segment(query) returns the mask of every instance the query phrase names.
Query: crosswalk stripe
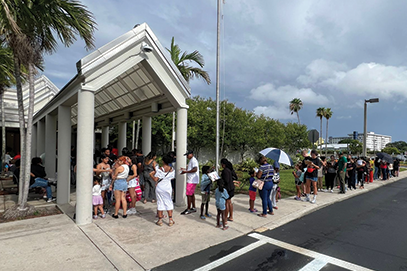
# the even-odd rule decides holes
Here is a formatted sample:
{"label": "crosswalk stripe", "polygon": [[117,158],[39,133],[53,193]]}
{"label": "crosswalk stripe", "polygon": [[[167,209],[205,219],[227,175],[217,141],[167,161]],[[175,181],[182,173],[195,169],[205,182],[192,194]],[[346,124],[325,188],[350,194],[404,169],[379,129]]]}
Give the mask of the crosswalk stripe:
{"label": "crosswalk stripe", "polygon": [[221,258],[195,270],[196,271],[206,271],[211,270],[220,266],[244,254],[261,246],[267,243],[267,242],[260,240],[256,242],[242,248],[226,256]]}
{"label": "crosswalk stripe", "polygon": [[326,255],[297,246],[281,241],[272,238],[256,233],[252,233],[247,236],[252,237],[261,241],[290,250],[301,254],[310,257],[320,260],[322,262],[330,263],[341,267],[349,270],[358,271],[373,271],[373,270],[351,263],[342,260]]}
{"label": "crosswalk stripe", "polygon": [[309,263],[299,270],[300,271],[318,271],[322,269],[327,263],[327,262],[317,259],[315,259]]}

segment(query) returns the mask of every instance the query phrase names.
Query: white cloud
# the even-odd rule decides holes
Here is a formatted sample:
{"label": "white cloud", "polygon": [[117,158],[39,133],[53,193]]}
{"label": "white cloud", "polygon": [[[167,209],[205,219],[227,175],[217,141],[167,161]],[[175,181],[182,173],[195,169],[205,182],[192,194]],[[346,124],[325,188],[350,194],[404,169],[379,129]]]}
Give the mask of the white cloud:
{"label": "white cloud", "polygon": [[260,115],[262,114],[271,118],[281,120],[287,120],[296,119],[296,115],[291,115],[289,111],[288,106],[287,107],[277,106],[258,106],[254,108],[254,111],[256,115]]}
{"label": "white cloud", "polygon": [[350,119],[353,117],[349,115],[347,116],[338,116],[337,119],[346,119],[344,120],[349,119]]}
{"label": "white cloud", "polygon": [[369,63],[362,63],[352,69],[348,68],[345,64],[317,59],[307,66],[305,74],[298,77],[296,81],[305,86],[312,86],[316,88],[327,88],[337,94],[338,92],[366,98],[371,98],[378,97],[382,99],[395,99],[395,97],[407,99],[407,67],[403,66],[389,66],[373,62]]}
{"label": "white cloud", "polygon": [[289,101],[295,98],[300,98],[304,104],[321,105],[326,105],[330,103],[329,99],[325,96],[321,94],[315,93],[312,89],[308,88],[298,88],[292,85],[288,85],[276,87],[271,83],[267,83],[251,90],[250,93],[251,93],[250,97],[255,100],[267,102],[272,102],[276,104],[283,104],[287,109]]}

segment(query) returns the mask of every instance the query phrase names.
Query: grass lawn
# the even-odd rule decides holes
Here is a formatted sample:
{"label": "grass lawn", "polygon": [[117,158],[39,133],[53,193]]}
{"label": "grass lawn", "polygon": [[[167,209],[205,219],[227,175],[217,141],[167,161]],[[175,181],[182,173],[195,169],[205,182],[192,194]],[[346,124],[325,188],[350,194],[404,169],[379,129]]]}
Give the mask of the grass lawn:
{"label": "grass lawn", "polygon": [[399,168],[399,170],[400,172],[405,171],[407,170],[407,168]]}
{"label": "grass lawn", "polygon": [[[281,170],[280,173],[280,182],[279,186],[281,191],[280,192],[282,197],[286,197],[293,196],[296,194],[296,189],[294,181],[294,177],[292,173],[293,169],[289,169],[285,170]],[[237,172],[238,178],[241,183],[240,187],[236,189],[236,192],[243,193],[248,193],[249,185],[248,178],[249,180],[249,175],[245,172]]]}

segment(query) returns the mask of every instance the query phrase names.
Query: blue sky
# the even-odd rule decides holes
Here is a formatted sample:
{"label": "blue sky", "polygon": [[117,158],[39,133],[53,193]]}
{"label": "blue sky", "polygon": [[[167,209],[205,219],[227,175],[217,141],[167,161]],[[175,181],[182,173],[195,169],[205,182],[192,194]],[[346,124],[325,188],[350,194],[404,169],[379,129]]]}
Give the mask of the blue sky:
{"label": "blue sky", "polygon": [[[221,96],[241,107],[285,122],[296,121],[296,117],[288,112],[288,101],[294,98],[302,98],[305,107],[300,111],[301,122],[311,128],[319,128],[319,119],[314,116],[318,107],[330,107],[334,113],[329,125],[329,136],[343,136],[355,130],[363,133],[363,100],[380,97],[380,103],[368,105],[368,131],[392,136],[394,141],[407,140],[405,104],[407,97],[407,19],[407,1],[385,0],[333,1],[305,0],[301,1],[227,0],[222,8],[222,15]],[[82,1],[96,17],[98,28],[96,34],[96,46],[100,47],[130,30],[137,23],[147,22],[162,44],[168,48],[173,36],[181,49],[189,52],[199,50],[205,58],[205,68],[210,74],[213,84],[209,86],[199,79],[191,82],[191,94],[215,98],[216,24],[216,0],[206,1],[176,0],[167,1],[161,0],[137,1],[131,0],[88,0]],[[81,40],[69,48],[59,47],[58,52],[45,58],[45,74],[61,89],[76,73],[75,63],[88,54]],[[325,120],[323,133],[325,138]]]}

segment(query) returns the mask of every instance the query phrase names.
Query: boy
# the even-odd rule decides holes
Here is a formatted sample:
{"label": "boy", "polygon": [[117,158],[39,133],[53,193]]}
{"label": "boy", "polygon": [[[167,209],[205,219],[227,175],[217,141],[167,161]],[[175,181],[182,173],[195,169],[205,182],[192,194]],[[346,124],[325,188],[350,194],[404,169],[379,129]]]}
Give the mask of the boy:
{"label": "boy", "polygon": [[249,173],[250,177],[249,182],[250,182],[249,193],[249,210],[251,213],[256,212],[257,212],[257,209],[254,208],[254,201],[255,203],[257,189],[254,187],[252,185],[255,180],[255,172],[254,170],[250,170]]}
{"label": "boy", "polygon": [[[211,216],[208,212],[209,205],[210,199],[210,194],[211,186],[212,182],[207,174],[211,171],[209,166],[203,166],[202,169],[201,186],[200,184],[202,197],[201,209],[201,213],[200,218],[204,220],[207,217],[211,217]],[[205,206],[206,210],[205,215],[203,215],[204,209]]]}

